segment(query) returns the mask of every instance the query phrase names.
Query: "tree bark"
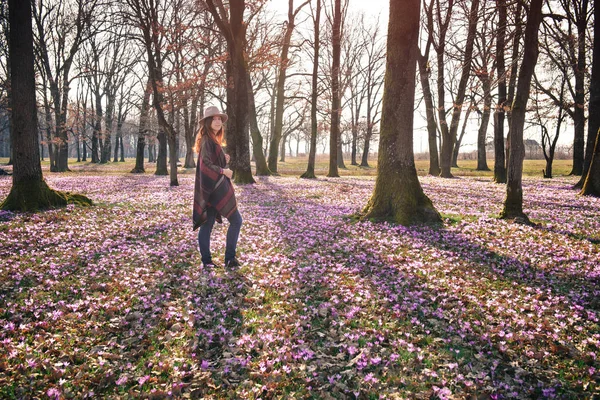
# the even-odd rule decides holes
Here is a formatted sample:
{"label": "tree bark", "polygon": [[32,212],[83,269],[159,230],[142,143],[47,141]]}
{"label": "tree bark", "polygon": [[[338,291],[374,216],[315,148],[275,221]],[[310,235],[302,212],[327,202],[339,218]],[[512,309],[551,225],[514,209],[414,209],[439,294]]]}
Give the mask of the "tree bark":
{"label": "tree bark", "polygon": [[340,87],[339,81],[340,77],[341,37],[341,0],[335,0],[333,20],[332,57],[332,104],[331,117],[330,140],[330,148],[329,171],[326,177],[339,177],[338,166],[338,144],[340,140],[340,118],[341,110]]}
{"label": "tree bark", "polygon": [[315,168],[317,137],[318,130],[317,117],[317,104],[318,82],[318,70],[320,30],[320,22],[321,0],[317,0],[316,9],[316,14],[314,22],[314,48],[312,80],[311,105],[311,133],[309,155],[307,168],[306,172],[301,175],[301,178],[314,179],[316,178],[314,170]]}
{"label": "tree bark", "polygon": [[433,97],[429,81],[429,72],[427,66],[428,61],[426,57],[420,54],[419,55],[418,63],[419,67],[419,75],[425,103],[427,124],[429,152],[430,156],[429,171],[429,175],[438,176],[441,171],[439,164],[439,159],[437,143],[437,126],[434,113]]}
{"label": "tree bark", "polygon": [[246,25],[243,19],[245,0],[229,0],[229,19],[222,18],[214,4],[214,0],[205,0],[216,23],[226,40],[229,56],[226,66],[227,86],[227,113],[229,117],[228,127],[226,134],[228,152],[231,156],[230,166],[233,171],[235,182],[240,184],[255,183],[251,170],[248,131],[248,91],[247,87],[248,77],[246,56],[244,47],[245,45]]}
{"label": "tree bark", "polygon": [[541,11],[543,0],[532,0],[529,9],[525,31],[525,38],[523,60],[520,67],[515,98],[512,107],[512,117],[509,134],[510,149],[508,162],[507,193],[501,218],[521,220],[525,222],[530,222],[527,216],[523,211],[523,203],[522,180],[523,161],[525,153],[523,138],[527,102],[529,98],[531,81],[539,53],[538,33],[542,15]]}
{"label": "tree bark", "polygon": [[374,192],[363,212],[363,218],[382,220],[388,220],[405,225],[420,223],[441,223],[440,216],[420,186],[414,162],[413,143],[413,130],[416,65],[419,51],[417,46],[419,32],[420,0],[401,1],[391,0],[390,5],[387,46],[387,60],[383,102],[377,176]]}
{"label": "tree bark", "polygon": [[54,206],[61,206],[71,202],[83,204],[91,204],[90,200],[83,196],[58,192],[50,189],[43,178],[40,160],[34,64],[32,20],[31,1],[9,0],[9,60],[11,64],[12,116],[13,167],[12,186],[8,196],[0,205],[0,209],[19,211],[34,211]]}
{"label": "tree bark", "polygon": [[148,122],[148,118],[150,105],[150,97],[152,90],[150,79],[149,77],[145,89],[140,113],[138,135],[136,149],[136,163],[134,168],[130,173],[145,173],[144,160],[144,152]]}
{"label": "tree bark", "polygon": [[507,93],[505,55],[507,14],[506,0],[498,0],[497,4],[499,19],[497,33],[496,51],[498,84],[498,95],[497,108],[494,117],[494,181],[497,183],[506,183],[506,169],[504,133],[505,110]]}
{"label": "tree bark", "polygon": [[247,84],[249,105],[250,109],[249,117],[250,121],[250,133],[252,138],[253,154],[255,160],[256,170],[256,176],[270,176],[272,173],[268,166],[267,161],[263,152],[263,140],[258,123],[257,116],[254,93],[249,74],[248,75],[248,80]]}
{"label": "tree bark", "polygon": [[491,89],[491,81],[489,76],[487,73],[479,77],[482,83],[484,94],[484,102],[481,123],[478,132],[478,139],[477,150],[478,158],[476,171],[488,171],[490,170],[487,164],[486,151],[486,146],[487,130],[489,123],[492,102]]}
{"label": "tree bark", "polygon": [[577,32],[577,58],[574,67],[575,84],[574,111],[574,130],[573,153],[573,168],[570,175],[582,176],[584,169],[584,164],[585,154],[584,150],[585,140],[585,91],[584,87],[585,81],[586,59],[586,33],[588,20],[587,16],[588,0],[583,0],[576,20]]}
{"label": "tree bark", "polygon": [[600,8],[596,5],[594,9],[594,25],[593,29],[594,35],[593,50],[592,73],[590,88],[589,121],[588,122],[588,135],[595,136],[595,143],[589,166],[580,195],[590,195],[600,197],[600,38]]}

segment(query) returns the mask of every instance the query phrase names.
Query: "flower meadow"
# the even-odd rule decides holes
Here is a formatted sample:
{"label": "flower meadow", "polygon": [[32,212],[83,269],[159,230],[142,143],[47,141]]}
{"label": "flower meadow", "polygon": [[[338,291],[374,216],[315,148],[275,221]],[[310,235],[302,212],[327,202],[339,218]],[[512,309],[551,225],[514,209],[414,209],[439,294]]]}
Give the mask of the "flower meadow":
{"label": "flower meadow", "polygon": [[[404,226],[355,220],[352,216],[364,207],[374,188],[373,177],[307,180],[285,177],[258,179],[256,184],[235,186],[244,222],[238,247],[240,270],[202,269],[191,221],[193,176],[179,176],[180,186],[169,188],[168,177],[121,175],[50,175],[45,178],[54,189],[83,193],[95,201],[93,208],[70,207],[31,214],[0,213],[0,399],[168,398],[462,399],[579,399],[600,397],[600,199],[577,196],[571,188],[576,178],[524,179],[524,208],[536,226],[521,225],[497,219],[506,187],[481,178],[446,179],[421,177],[422,187],[444,218],[443,226]],[[227,223],[215,226],[212,238],[213,257],[222,263]],[[10,177],[1,177],[0,198],[10,191]]]}

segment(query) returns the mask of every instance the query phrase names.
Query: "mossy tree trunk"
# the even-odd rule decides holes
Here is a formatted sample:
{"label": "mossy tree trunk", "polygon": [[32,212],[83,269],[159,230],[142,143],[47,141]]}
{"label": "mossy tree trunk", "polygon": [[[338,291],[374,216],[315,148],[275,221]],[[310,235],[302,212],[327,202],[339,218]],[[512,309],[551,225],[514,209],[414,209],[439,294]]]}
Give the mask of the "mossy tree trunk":
{"label": "mossy tree trunk", "polygon": [[387,60],[380,137],[378,164],[378,172],[374,192],[363,212],[363,218],[373,218],[379,220],[389,220],[405,225],[420,223],[438,223],[442,220],[428,197],[424,194],[418,179],[414,161],[413,144],[414,99],[415,93],[416,65],[419,51],[417,45],[419,30],[420,0],[411,0],[406,2],[390,1],[390,8],[387,45]]}
{"label": "mossy tree trunk", "polygon": [[531,81],[539,53],[538,34],[542,16],[541,12],[543,0],[532,0],[528,13],[525,31],[525,38],[523,60],[520,67],[515,97],[512,106],[512,115],[509,133],[509,144],[510,142],[507,180],[507,192],[501,217],[507,219],[519,219],[528,222],[528,218],[523,211],[522,175],[525,152],[523,138],[527,102],[529,98]]}
{"label": "mossy tree trunk", "polygon": [[594,9],[594,28],[593,26],[594,35],[592,69],[592,73],[590,89],[590,97],[588,129],[588,135],[595,136],[595,144],[590,163],[581,192],[582,195],[592,195],[600,198],[600,41],[599,37],[600,33],[600,7],[596,6]]}
{"label": "mossy tree trunk", "polygon": [[33,48],[32,20],[31,1],[9,0],[9,22],[10,26],[9,43],[9,58],[11,65],[12,108],[14,164],[13,171],[13,183],[10,193],[0,206],[3,210],[34,211],[54,206],[60,206],[65,205],[70,201],[91,205],[91,201],[84,196],[58,192],[49,188],[43,178],[39,154],[39,145]]}
{"label": "mossy tree trunk", "polygon": [[311,105],[311,133],[309,155],[307,168],[306,172],[301,175],[301,178],[313,179],[317,178],[314,171],[315,167],[317,139],[318,128],[317,117],[317,105],[318,83],[318,66],[320,43],[320,22],[321,0],[317,0],[316,9],[314,20],[314,52],[313,63],[312,82]]}

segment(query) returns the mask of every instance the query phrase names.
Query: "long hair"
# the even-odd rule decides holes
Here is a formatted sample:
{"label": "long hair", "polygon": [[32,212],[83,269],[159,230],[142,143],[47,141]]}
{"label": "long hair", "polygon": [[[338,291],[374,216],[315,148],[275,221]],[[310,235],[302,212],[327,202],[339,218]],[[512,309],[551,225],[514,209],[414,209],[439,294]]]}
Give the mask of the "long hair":
{"label": "long hair", "polygon": [[196,136],[194,151],[199,154],[201,150],[201,142],[202,138],[206,135],[210,138],[216,143],[222,146],[225,144],[224,135],[224,130],[223,125],[218,132],[214,133],[211,127],[213,117],[207,117],[203,122],[200,127]]}

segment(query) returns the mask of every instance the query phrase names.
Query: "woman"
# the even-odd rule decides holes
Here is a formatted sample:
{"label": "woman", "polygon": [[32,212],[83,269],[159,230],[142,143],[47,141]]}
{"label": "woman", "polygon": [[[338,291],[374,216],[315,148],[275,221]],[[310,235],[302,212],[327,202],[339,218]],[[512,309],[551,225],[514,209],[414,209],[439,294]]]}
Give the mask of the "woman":
{"label": "woman", "polygon": [[198,235],[199,248],[204,268],[214,267],[210,249],[210,237],[215,221],[222,223],[221,216],[225,216],[230,224],[227,232],[225,258],[225,267],[230,268],[236,268],[240,265],[236,257],[236,248],[242,222],[242,218],[238,210],[232,182],[232,170],[226,167],[230,157],[223,152],[224,132],[223,123],[227,122],[227,115],[220,112],[216,106],[210,106],[205,109],[203,117],[200,121],[200,128],[196,137],[195,150],[199,155],[196,171],[194,195],[193,216],[193,229],[200,227]]}

